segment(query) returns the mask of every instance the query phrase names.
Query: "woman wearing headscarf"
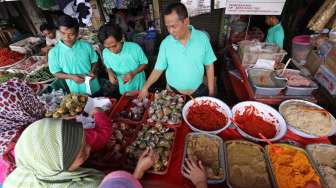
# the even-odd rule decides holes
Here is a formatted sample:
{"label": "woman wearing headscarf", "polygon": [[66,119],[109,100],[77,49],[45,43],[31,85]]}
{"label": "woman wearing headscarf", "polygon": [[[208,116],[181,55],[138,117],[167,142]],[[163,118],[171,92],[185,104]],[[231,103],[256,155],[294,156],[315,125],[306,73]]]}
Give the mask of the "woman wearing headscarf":
{"label": "woman wearing headscarf", "polygon": [[17,168],[5,179],[4,188],[28,187],[41,188],[47,188],[52,187],[59,188],[63,187],[72,188],[96,188],[103,177],[102,173],[96,170],[92,169],[81,168],[80,166],[85,162],[89,155],[91,148],[86,142],[84,130],[81,124],[71,121],[45,118],[32,124],[24,130],[15,147],[16,161]]}

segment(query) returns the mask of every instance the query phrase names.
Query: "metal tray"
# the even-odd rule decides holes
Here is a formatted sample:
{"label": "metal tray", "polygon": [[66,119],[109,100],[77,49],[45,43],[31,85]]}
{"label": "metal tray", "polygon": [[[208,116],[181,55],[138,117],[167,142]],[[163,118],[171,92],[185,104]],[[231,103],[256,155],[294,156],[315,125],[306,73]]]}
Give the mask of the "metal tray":
{"label": "metal tray", "polygon": [[[320,181],[323,187],[325,187],[324,183],[321,177],[317,167],[315,165],[313,161],[312,162],[308,154],[304,149],[294,146],[287,144],[273,144],[276,146],[289,147],[298,150],[302,152],[307,156],[308,160],[315,171],[320,178]],[[274,171],[271,158],[270,157],[268,152],[270,147],[271,146],[267,145],[265,147],[266,156],[269,163],[270,168],[272,172],[272,176],[274,179],[274,188],[280,188],[277,182],[276,177],[275,171]]]}
{"label": "metal tray", "polygon": [[220,141],[219,152],[219,156],[220,158],[219,163],[220,161],[220,166],[224,171],[224,175],[223,179],[219,180],[212,180],[208,179],[208,184],[218,184],[223,183],[226,179],[227,175],[225,174],[227,173],[225,170],[225,163],[224,144],[222,138],[219,137],[215,135],[204,133],[199,133],[193,132],[188,134],[187,134],[185,138],[185,144],[184,149],[183,158],[181,166],[181,172],[183,172],[183,168],[185,161],[185,160],[187,157],[187,146],[190,136],[193,136],[204,135],[210,138],[216,139]]}
{"label": "metal tray", "polygon": [[315,159],[312,154],[312,150],[314,146],[325,147],[331,147],[335,149],[336,151],[336,147],[335,145],[327,144],[310,144],[306,146],[306,149],[308,156],[310,159],[314,164],[317,168],[318,171],[321,178],[321,180],[326,188],[333,188],[329,186],[328,185],[328,184],[326,180],[324,175],[324,171],[320,168],[321,166]]}
{"label": "metal tray", "polygon": [[[276,78],[275,74],[273,70],[263,69],[259,69],[251,68],[253,69],[248,69],[248,77],[255,91],[255,94],[260,95],[271,95],[269,96],[279,95],[281,91],[285,89],[287,84],[287,80],[282,78]],[[264,77],[266,83],[262,85],[261,77]]]}
{"label": "metal tray", "polygon": [[[289,86],[288,84],[285,92],[285,96],[286,95],[295,96],[293,95],[302,96],[307,96],[311,95],[314,90],[318,89],[318,85],[313,81],[308,78],[312,83],[311,86],[307,87],[301,87]],[[302,74],[300,70],[288,69],[287,70],[287,71],[291,71],[297,73],[298,73],[302,76],[306,77],[306,76]],[[283,70],[278,70],[277,72],[276,70],[276,78],[283,79],[288,79],[278,76],[277,75],[278,73],[282,71]]]}
{"label": "metal tray", "polygon": [[230,181],[229,177],[230,177],[229,162],[227,146],[229,144],[237,142],[238,143],[255,146],[259,148],[263,154],[265,163],[266,163],[268,176],[269,176],[269,180],[272,185],[272,187],[275,187],[275,179],[272,175],[272,171],[269,165],[268,158],[267,160],[265,149],[259,145],[252,142],[247,141],[243,140],[230,140],[232,141],[228,141],[224,142],[224,148],[226,163],[225,162],[227,178],[226,182],[229,188],[235,188],[231,185]]}

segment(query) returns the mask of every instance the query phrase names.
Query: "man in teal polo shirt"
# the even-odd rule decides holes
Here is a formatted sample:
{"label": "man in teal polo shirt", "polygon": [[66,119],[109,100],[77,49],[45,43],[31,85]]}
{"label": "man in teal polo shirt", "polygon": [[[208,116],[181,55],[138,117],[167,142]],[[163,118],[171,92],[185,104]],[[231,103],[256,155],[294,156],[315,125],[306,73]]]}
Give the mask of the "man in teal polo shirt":
{"label": "man in teal polo shirt", "polygon": [[280,22],[280,16],[266,16],[266,20],[265,20],[267,25],[271,26],[271,27],[268,31],[268,33],[266,39],[266,43],[272,44],[276,44],[277,45],[281,48],[283,48],[284,36],[284,30]]}
{"label": "man in teal polo shirt", "polygon": [[[71,93],[86,94],[93,96],[99,95],[100,87],[98,80],[95,76],[94,72],[98,59],[98,55],[94,50],[91,44],[87,42],[82,40],[78,40],[78,34],[79,26],[77,20],[69,16],[64,15],[59,18],[59,30],[63,39],[57,43],[54,48],[51,49],[48,54],[48,61],[50,72],[54,74],[58,79],[65,79]],[[86,87],[85,77],[90,77],[89,84],[90,87]]]}
{"label": "man in teal polo shirt", "polygon": [[[181,94],[190,95],[194,97],[207,95],[214,96],[214,68],[213,64],[216,59],[207,35],[203,32],[194,28],[190,23],[186,7],[181,3],[176,3],[168,6],[164,14],[164,18],[165,24],[170,35],[163,40],[161,44],[155,67],[144,86],[143,90],[140,94],[140,98],[144,98],[148,94],[148,90],[152,84],[158,80],[164,71],[166,71],[166,77],[169,89]],[[204,71],[204,67],[206,68],[207,86],[203,84]]]}

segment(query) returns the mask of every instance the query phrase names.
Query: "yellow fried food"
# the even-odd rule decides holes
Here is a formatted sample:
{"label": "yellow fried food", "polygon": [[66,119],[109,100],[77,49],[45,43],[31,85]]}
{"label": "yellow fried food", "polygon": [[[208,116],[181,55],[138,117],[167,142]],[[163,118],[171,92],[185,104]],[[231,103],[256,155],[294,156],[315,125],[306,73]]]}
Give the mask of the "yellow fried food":
{"label": "yellow fried food", "polygon": [[271,146],[268,150],[269,156],[270,156],[277,183],[278,183],[279,187],[284,188],[304,188],[307,182],[314,181],[321,184],[320,179],[304,152],[294,148],[290,147],[283,146],[277,145],[279,147],[283,148],[281,153],[275,153]]}

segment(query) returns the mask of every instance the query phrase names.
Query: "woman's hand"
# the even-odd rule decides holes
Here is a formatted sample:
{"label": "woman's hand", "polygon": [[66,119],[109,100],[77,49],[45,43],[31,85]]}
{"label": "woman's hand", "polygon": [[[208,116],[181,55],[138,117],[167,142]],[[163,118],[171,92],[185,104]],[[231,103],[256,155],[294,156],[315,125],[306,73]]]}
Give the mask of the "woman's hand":
{"label": "woman's hand", "polygon": [[149,169],[158,161],[159,157],[160,156],[156,153],[155,153],[153,149],[147,148],[140,157],[137,164],[136,168],[133,174],[134,177],[138,179],[141,179],[145,172]]}
{"label": "woman's hand", "polygon": [[118,80],[117,80],[116,76],[112,75],[109,75],[109,82],[110,80],[111,84],[116,85],[118,84]]}
{"label": "woman's hand", "polygon": [[85,80],[82,76],[76,75],[72,75],[71,78],[72,80],[79,84],[83,83]]}
{"label": "woman's hand", "polygon": [[182,175],[191,181],[196,187],[197,188],[206,188],[207,186],[207,176],[206,171],[201,161],[198,161],[198,164],[194,161],[191,159],[187,159],[185,165],[184,164]]}
{"label": "woman's hand", "polygon": [[130,81],[134,78],[135,74],[132,72],[130,72],[126,74],[123,78],[123,82],[124,84]]}

